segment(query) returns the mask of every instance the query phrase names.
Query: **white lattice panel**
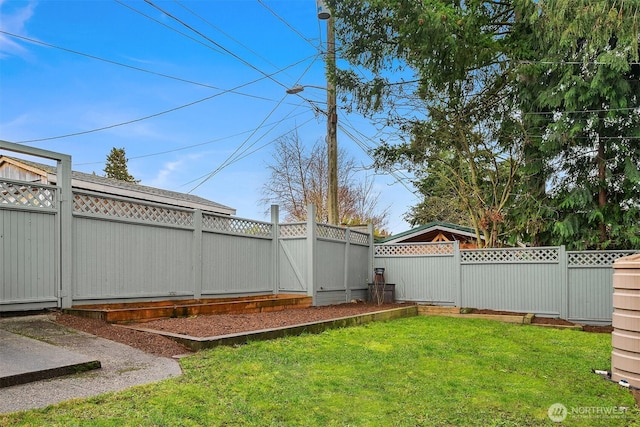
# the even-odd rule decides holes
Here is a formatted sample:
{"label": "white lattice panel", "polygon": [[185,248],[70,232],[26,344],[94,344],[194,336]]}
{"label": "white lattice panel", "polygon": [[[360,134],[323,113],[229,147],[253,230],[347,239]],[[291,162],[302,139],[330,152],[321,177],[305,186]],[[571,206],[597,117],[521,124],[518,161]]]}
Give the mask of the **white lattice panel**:
{"label": "white lattice panel", "polygon": [[317,236],[323,238],[327,238],[339,240],[346,240],[346,229],[336,227],[323,224],[317,224]]}
{"label": "white lattice panel", "polygon": [[583,251],[581,252],[568,252],[568,267],[594,266],[611,266],[616,259],[636,253],[635,251]]}
{"label": "white lattice panel", "polygon": [[129,201],[106,198],[93,195],[78,193],[74,193],[74,211],[82,213],[103,215],[117,218],[132,219],[148,222],[162,223],[172,225],[189,226],[193,226],[193,214],[189,212],[181,211],[154,206],[136,203]]}
{"label": "white lattice panel", "polygon": [[353,243],[365,245],[368,245],[369,241],[369,235],[363,233],[352,231],[350,233],[350,242]]}
{"label": "white lattice panel", "polygon": [[306,223],[299,223],[297,224],[281,224],[279,227],[279,233],[280,237],[306,237]]}
{"label": "white lattice panel", "polygon": [[533,249],[527,248],[511,248],[507,249],[487,249],[465,250],[461,251],[461,263],[508,263],[512,262],[517,263],[529,262],[534,263],[539,263],[558,262],[559,258],[559,252],[557,248],[537,248]]}
{"label": "white lattice panel", "polygon": [[23,207],[29,207],[51,209],[55,209],[55,190],[49,187],[45,187],[34,184],[21,184],[3,181],[0,181],[0,204]]}
{"label": "white lattice panel", "polygon": [[385,245],[379,245],[375,246],[375,256],[400,256],[423,255],[449,255],[453,254],[454,248],[454,243],[438,243],[434,244],[430,243],[424,243],[422,244],[407,244]]}
{"label": "white lattice panel", "polygon": [[203,228],[210,230],[240,234],[264,237],[271,237],[272,233],[272,228],[271,224],[238,218],[222,216],[207,215],[203,215]]}

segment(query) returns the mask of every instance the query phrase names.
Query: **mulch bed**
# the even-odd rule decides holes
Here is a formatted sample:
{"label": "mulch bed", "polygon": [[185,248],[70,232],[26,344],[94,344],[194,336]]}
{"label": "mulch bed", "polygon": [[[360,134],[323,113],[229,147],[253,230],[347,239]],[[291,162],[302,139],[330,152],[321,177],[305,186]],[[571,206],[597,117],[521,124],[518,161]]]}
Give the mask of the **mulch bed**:
{"label": "mulch bed", "polygon": [[[412,304],[389,304],[377,305],[370,303],[350,303],[345,304],[299,309],[291,309],[271,312],[244,314],[222,314],[180,318],[162,319],[138,324],[138,326],[150,329],[198,337],[214,336],[288,326],[343,317],[406,306]],[[65,326],[128,345],[146,352],[160,356],[169,357],[192,353],[187,348],[168,338],[157,334],[139,331],[110,324],[100,320],[80,317],[57,312],[56,321]],[[532,324],[569,326],[574,324],[562,319],[534,317]],[[594,326],[584,325],[583,330],[587,332],[609,333],[614,329],[610,326]],[[473,310],[470,312],[479,314],[526,315],[523,313],[489,310]]]}
{"label": "mulch bed", "polygon": [[[386,304],[378,305],[370,303],[348,303],[346,304],[283,310],[271,312],[244,314],[227,314],[205,315],[186,318],[176,318],[164,319],[141,323],[134,326],[197,337],[215,336],[302,324],[312,322],[333,319],[406,306],[411,304]],[[157,334],[139,331],[107,323],[101,320],[85,318],[62,313],[58,313],[55,320],[62,325],[134,347],[146,352],[160,356],[169,357],[191,353],[187,348],[168,338]]]}

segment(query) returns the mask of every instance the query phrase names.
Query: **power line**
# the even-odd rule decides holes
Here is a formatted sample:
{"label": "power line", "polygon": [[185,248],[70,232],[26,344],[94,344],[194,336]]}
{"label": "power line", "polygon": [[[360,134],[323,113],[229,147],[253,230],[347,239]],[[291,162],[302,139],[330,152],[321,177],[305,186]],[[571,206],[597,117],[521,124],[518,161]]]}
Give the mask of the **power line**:
{"label": "power line", "polygon": [[[549,65],[611,65],[610,63],[597,61],[530,61],[524,60],[526,61],[516,61],[520,64],[530,65],[534,64]],[[640,65],[640,62],[626,62],[630,65]]]}
{"label": "power line", "polygon": [[314,48],[321,52],[321,45],[316,46],[312,43],[311,39],[307,38],[294,27],[287,21],[278,14],[271,8],[265,4],[262,0],[258,0],[258,3],[271,13],[297,35]]}
{"label": "power line", "polygon": [[[11,33],[0,29],[0,33],[32,43],[59,50],[107,63],[146,73],[186,83],[217,90],[222,90],[221,88],[214,86],[193,81],[145,69],[116,61],[99,57],[94,55],[55,45],[20,35]],[[235,91],[229,91],[231,92],[240,95],[268,101],[275,101],[272,99]]]}
{"label": "power line", "polygon": [[281,86],[286,89],[287,88],[284,84],[279,82],[270,75],[259,68],[250,63],[217,42],[204,34],[192,26],[183,21],[179,18],[168,12],[162,8],[155,4],[150,0],[143,0],[148,4],[159,11],[163,13],[170,18],[174,20],[190,30],[216,46],[239,61],[273,81],[275,83]]}
{"label": "power line", "polygon": [[[183,185],[186,185],[201,179],[203,180],[188,192],[189,194],[225,168],[250,155],[270,144],[272,141],[248,153],[246,152],[278,125],[288,118],[290,114],[284,117],[277,122],[273,124],[272,128],[251,144],[241,151],[240,150],[255,134],[258,130],[264,126],[264,122],[275,112],[284,99],[286,99],[286,94],[279,103],[274,108],[256,128],[231,155],[226,158],[215,170]],[[309,119],[305,124],[311,121],[313,119]]]}
{"label": "power line", "polygon": [[[369,147],[364,142],[360,141],[350,132],[341,125],[339,125],[340,130],[346,134],[350,138],[361,148],[368,157],[375,161],[369,151]],[[412,194],[415,194],[415,191],[408,187],[405,181],[409,180],[409,178],[405,176],[401,177],[398,175],[403,174],[397,170],[387,169],[387,171],[394,179],[397,183],[401,185]]]}
{"label": "power line", "polygon": [[[206,182],[227,166],[233,163],[233,158],[241,149],[255,134],[264,124],[269,117],[273,114],[286,98],[287,95],[284,95],[278,103],[269,113],[250,135],[214,170],[201,178],[205,178],[189,191],[188,192],[189,195],[191,193]],[[248,147],[249,148],[257,143],[257,141]]]}
{"label": "power line", "polygon": [[184,9],[195,16],[202,21],[215,30],[219,32],[251,53],[257,57],[261,59],[270,65],[277,69],[279,67],[273,63],[268,59],[263,56],[240,41],[214,24],[197,13],[193,10],[189,8],[178,0],[172,0]]}
{"label": "power line", "polygon": [[[218,93],[189,103],[143,117],[127,121],[90,130],[61,135],[51,137],[27,140],[19,141],[15,143],[20,144],[35,142],[39,142],[70,137],[78,136],[110,129],[131,124],[180,110],[206,101],[227,93],[233,92],[241,88],[255,83],[269,77],[265,76],[224,91]],[[310,58],[306,58],[298,62],[273,73],[271,75],[276,75],[305,61]]]}
{"label": "power line", "polygon": [[[263,145],[253,150],[254,151],[247,152],[248,148],[252,148],[250,147],[256,144],[253,144],[243,151],[242,156],[237,157],[226,166],[228,166],[247,157],[271,144],[273,142],[289,133],[291,131],[287,131],[287,133],[282,134]],[[294,129],[299,129],[309,123],[314,119],[311,118],[299,125],[296,125]],[[285,117],[276,124],[276,125],[288,118],[293,118],[291,117]]]}
{"label": "power line", "polygon": [[[212,177],[225,167],[237,161],[241,158],[245,158],[238,155],[234,160],[233,158],[236,154],[249,140],[266,121],[277,109],[284,101],[289,95],[285,94],[278,103],[265,118],[261,123],[247,139],[220,165],[217,169],[213,171],[201,182],[188,193],[190,193],[203,184]],[[315,58],[307,67],[301,75],[298,81],[303,78],[310,69],[315,61]],[[250,148],[258,142],[261,137],[239,154],[244,154]],[[278,124],[282,122],[287,116],[286,116],[278,122],[274,127]]]}
{"label": "power line", "polygon": [[566,111],[562,110],[553,111],[531,112],[526,112],[522,114],[526,115],[544,115],[567,114],[593,113],[605,112],[620,111],[627,111],[640,110],[640,106],[635,107],[616,108],[606,109],[579,110]]}
{"label": "power line", "polygon": [[[157,152],[149,153],[137,156],[128,157],[128,160],[132,160],[151,157],[182,151],[211,144],[229,139],[249,133],[254,130],[247,130],[231,135],[230,135],[199,143],[168,150]],[[82,166],[99,164],[103,164],[104,160],[99,161],[88,162],[78,163],[73,164],[77,166]],[[304,114],[306,112],[302,112],[292,117]],[[270,123],[264,126],[270,126],[275,123]]]}
{"label": "power line", "polygon": [[162,26],[183,36],[201,45],[218,53],[224,53],[209,44],[205,43],[198,39],[178,30],[155,18],[119,0],[113,0],[117,3],[146,18]]}

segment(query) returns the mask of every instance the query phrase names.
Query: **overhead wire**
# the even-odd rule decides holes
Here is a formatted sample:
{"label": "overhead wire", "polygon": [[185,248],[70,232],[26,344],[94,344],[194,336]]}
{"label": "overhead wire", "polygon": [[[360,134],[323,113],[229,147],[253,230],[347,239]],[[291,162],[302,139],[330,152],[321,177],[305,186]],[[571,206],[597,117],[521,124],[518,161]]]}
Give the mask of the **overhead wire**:
{"label": "overhead wire", "polygon": [[120,0],[114,0],[115,2],[148,19],[164,27],[185,37],[201,45],[218,53],[223,53],[223,52],[210,45],[175,28],[145,13],[125,3]]}
{"label": "overhead wire", "polygon": [[252,64],[219,43],[209,37],[191,25],[185,22],[176,16],[167,11],[150,0],[144,0],[147,4],[156,9],[185,27],[222,50],[226,53],[247,66],[268,78],[277,84],[287,89],[287,86],[273,78],[273,77],[256,66]]}
{"label": "overhead wire", "polygon": [[[375,161],[371,153],[374,147],[369,145],[364,141],[368,140],[375,146],[379,146],[379,144],[356,128],[348,119],[344,118],[338,121],[338,128],[346,135],[373,161]],[[415,195],[415,192],[404,183],[410,179],[405,174],[397,169],[387,169],[387,172],[393,177],[395,181],[401,185],[411,193]],[[305,99],[311,106],[314,111],[327,115],[326,111],[320,109],[315,105],[315,101],[311,101]],[[345,122],[352,131],[360,135],[361,139],[355,135],[342,124]]]}
{"label": "overhead wire", "polygon": [[614,108],[606,109],[598,109],[576,110],[562,110],[552,111],[530,112],[523,112],[522,115],[544,115],[567,114],[592,113],[606,112],[621,111],[627,111],[640,110],[640,105],[635,107]]}
{"label": "overhead wire", "polygon": [[302,39],[309,44],[315,49],[321,50],[321,40],[317,46],[312,43],[311,39],[307,38],[292,25],[286,20],[280,16],[277,12],[267,5],[261,0],[258,0],[258,3],[277,18],[279,20],[292,31]]}
{"label": "overhead wire", "polygon": [[[153,71],[139,67],[104,58],[94,55],[63,47],[20,35],[1,30],[0,33],[32,43],[51,48],[103,62],[154,75],[190,84],[217,90],[224,90],[218,87],[166,74]],[[271,101],[275,100],[255,95],[234,91],[229,91],[232,93],[253,98]]]}
{"label": "overhead wire", "polygon": [[[132,160],[151,157],[158,156],[191,149],[208,145],[219,142],[239,136],[249,133],[253,131],[252,129],[240,132],[230,135],[214,139],[199,143],[162,151],[127,157],[128,160]],[[99,161],[86,162],[78,163],[73,164],[77,166],[82,166],[99,164],[103,164],[104,160]],[[305,113],[306,112],[301,112],[292,117],[296,117]],[[270,126],[275,123],[269,123],[264,126]]]}
{"label": "overhead wire", "polygon": [[[243,143],[229,156],[216,169],[205,176],[199,177],[203,180],[199,184],[192,188],[188,193],[192,192],[214,176],[220,171],[229,165],[235,163],[238,159],[233,159],[240,150],[253,136],[257,131],[279,107],[289,95],[285,93],[285,94],[274,108],[268,114],[261,123]],[[307,67],[301,75],[299,81],[308,72],[315,61],[314,59]],[[242,151],[240,154],[244,154],[260,140],[258,139]]]}
{"label": "overhead wire", "polygon": [[[526,60],[522,61],[516,61],[520,64],[530,65],[530,64],[553,65],[611,65],[610,63],[598,61],[544,61]],[[630,61],[632,62],[626,62],[630,65],[640,65],[640,62]]]}
{"label": "overhead wire", "polygon": [[178,0],[173,0],[174,2],[209,26],[251,53],[268,64],[272,66],[277,69],[279,67],[272,62],[270,60],[240,41],[211,22],[210,20],[206,19],[192,9],[188,7]]}
{"label": "overhead wire", "polygon": [[[209,173],[204,175],[197,179],[202,179],[197,185],[187,192],[189,194],[198,188],[226,167],[234,162],[233,158],[241,149],[255,134],[258,130],[271,116],[283,102],[287,95],[285,94],[278,103],[246,139],[214,170]],[[249,148],[257,143],[257,141],[248,147]]]}
{"label": "overhead wire", "polygon": [[[287,131],[286,133],[282,134],[263,145],[249,152],[243,150],[243,155],[235,158],[229,165],[241,160],[268,146],[278,139],[283,137],[292,131]],[[301,128],[315,119],[311,118],[301,124],[294,127],[296,130]],[[290,117],[284,117],[287,118],[292,118]],[[247,147],[250,148],[252,147]]]}
{"label": "overhead wire", "polygon": [[[415,195],[415,191],[408,187],[405,181],[409,180],[409,178],[405,176],[399,176],[405,174],[397,169],[385,169],[394,179],[398,183],[411,193]],[[344,133],[360,147],[368,157],[375,161],[368,149],[369,147],[362,141],[361,141],[353,134],[343,126],[339,124],[338,128]]]}
{"label": "overhead wire", "polygon": [[[201,99],[166,110],[143,117],[90,130],[55,136],[51,137],[42,138],[19,141],[15,143],[21,144],[35,142],[39,142],[51,140],[78,136],[110,129],[131,124],[180,110],[209,100],[219,96],[236,90],[268,78],[268,76],[265,76],[224,91],[212,95]],[[306,61],[308,58],[305,59],[275,72],[271,75],[275,75],[287,69],[295,66],[302,62]]]}

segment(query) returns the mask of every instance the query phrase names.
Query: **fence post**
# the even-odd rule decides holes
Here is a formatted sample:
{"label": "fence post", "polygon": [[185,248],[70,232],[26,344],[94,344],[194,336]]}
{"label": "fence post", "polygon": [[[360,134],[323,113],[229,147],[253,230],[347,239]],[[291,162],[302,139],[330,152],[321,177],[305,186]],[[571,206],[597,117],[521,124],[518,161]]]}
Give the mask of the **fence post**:
{"label": "fence post", "polygon": [[373,273],[375,266],[375,254],[374,233],[373,224],[368,224],[368,229],[369,237],[368,235],[369,251],[369,263],[367,271],[367,281],[366,286],[371,276],[369,276]]}
{"label": "fence post", "polygon": [[71,171],[72,167],[71,156],[63,155],[59,155],[57,163],[57,184],[60,188],[60,209],[59,213],[60,217],[60,288],[61,308],[69,308],[73,305],[72,264],[72,241],[73,199]]}
{"label": "fence post", "polygon": [[316,215],[316,210],[315,205],[311,204],[307,208],[307,228],[306,233],[307,255],[307,272],[306,276],[307,286],[307,295],[312,297],[312,305],[315,306],[317,302],[316,281],[316,261],[315,257],[317,240],[316,223],[315,217]]}
{"label": "fence post", "polygon": [[461,257],[459,241],[455,240],[453,244],[453,248],[454,262],[455,268],[453,278],[455,289],[454,306],[458,307],[462,307],[462,298],[463,300],[462,291]]}
{"label": "fence post", "polygon": [[279,205],[271,205],[272,242],[272,273],[271,277],[273,294],[276,295],[279,293],[280,279],[279,246]]}
{"label": "fence post", "polygon": [[194,299],[200,299],[202,295],[202,288],[203,284],[202,271],[203,261],[202,252],[203,230],[203,217],[201,209],[196,209],[193,213],[193,225],[194,229],[193,234],[193,256],[192,261],[193,283],[193,295]]}
{"label": "fence post", "polygon": [[569,273],[568,264],[568,258],[564,245],[558,248],[558,263],[560,283],[559,284],[559,301],[560,305],[559,309],[560,317],[565,320],[569,318],[569,292],[568,277]]}
{"label": "fence post", "polygon": [[345,298],[345,302],[350,302],[352,298],[351,297],[351,289],[349,285],[349,277],[350,255],[351,257],[350,250],[350,229],[346,227],[345,234],[345,249],[344,272],[344,278]]}

